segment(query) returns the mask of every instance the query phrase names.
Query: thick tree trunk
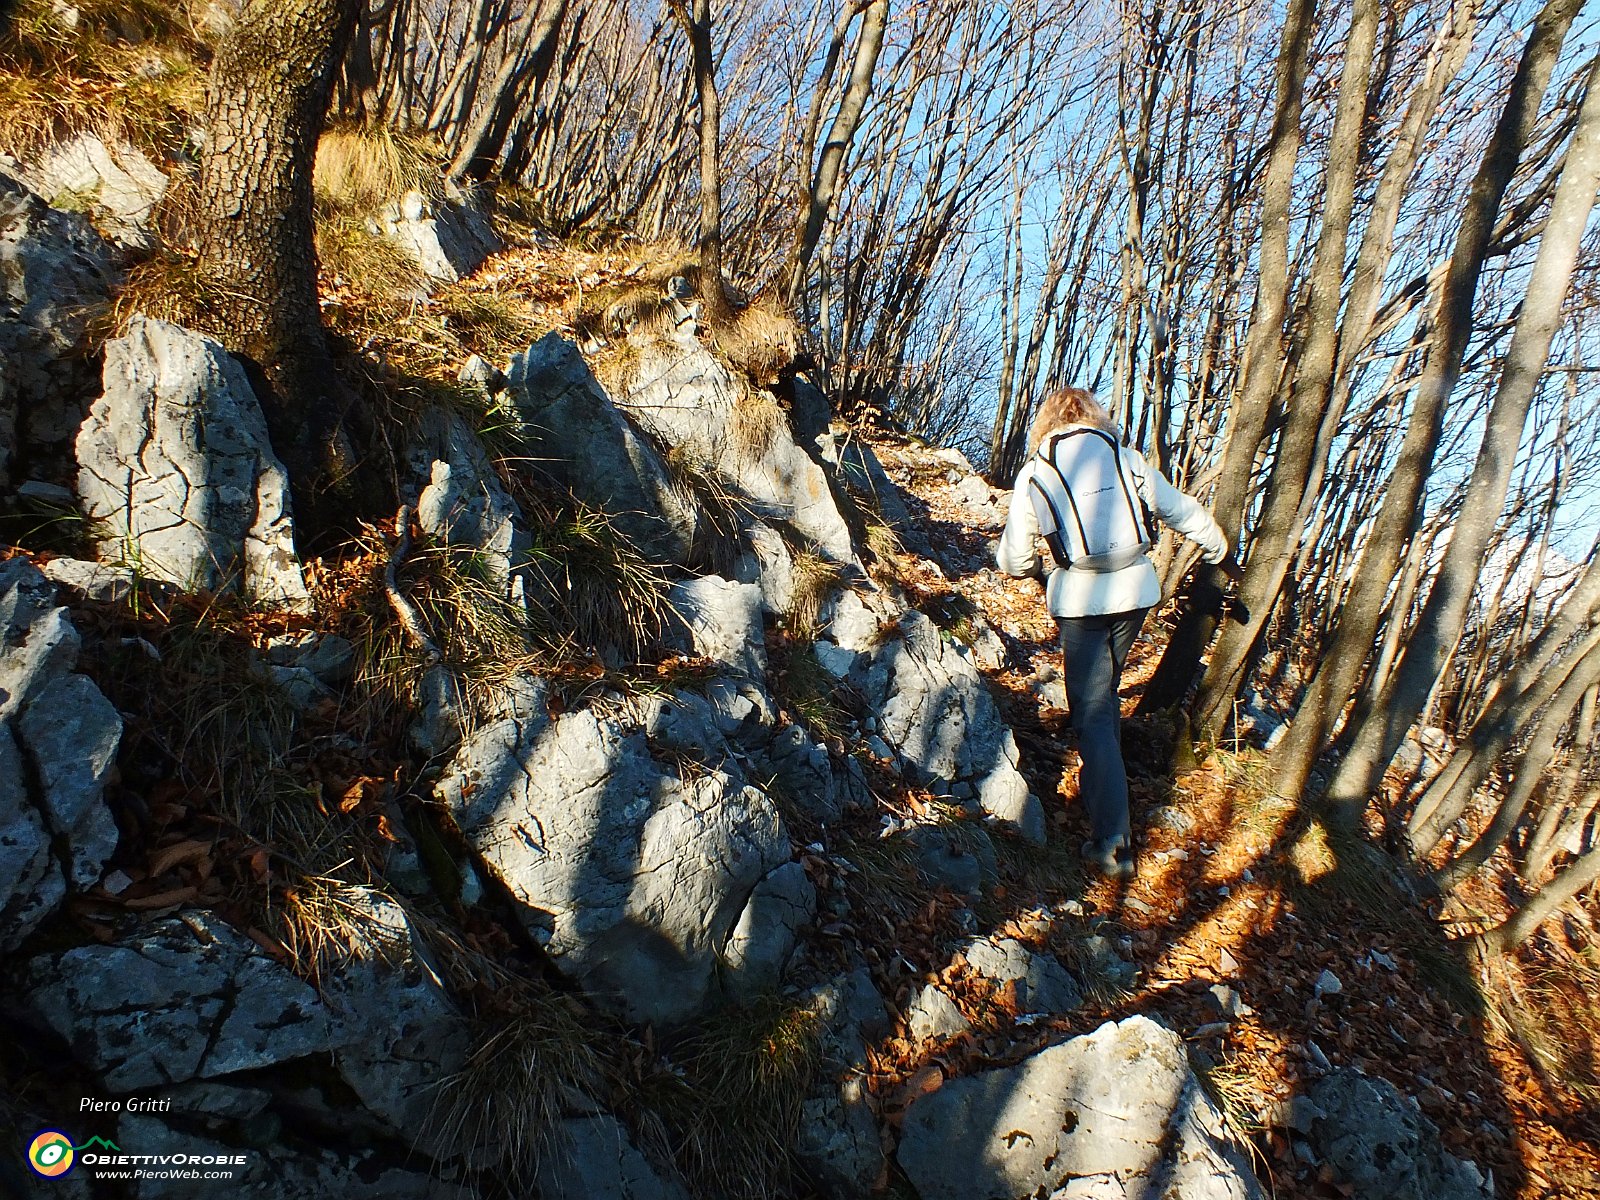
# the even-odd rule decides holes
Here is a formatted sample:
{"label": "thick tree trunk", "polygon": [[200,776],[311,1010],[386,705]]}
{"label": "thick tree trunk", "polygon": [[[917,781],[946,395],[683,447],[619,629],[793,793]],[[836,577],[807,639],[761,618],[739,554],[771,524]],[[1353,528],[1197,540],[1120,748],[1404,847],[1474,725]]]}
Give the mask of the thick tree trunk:
{"label": "thick tree trunk", "polygon": [[[1342,822],[1354,825],[1406,733],[1427,702],[1459,638],[1487,545],[1500,516],[1526,415],[1546,363],[1587,221],[1600,183],[1600,62],[1598,58],[1588,74],[1586,95],[1544,231],[1468,487],[1471,500],[1455,525],[1439,574],[1384,697],[1353,737],[1350,749],[1335,775],[1326,797]],[[1558,3],[1568,24],[1582,0],[1551,0],[1541,18]],[[1553,38],[1547,48],[1544,80],[1561,46]],[[1525,63],[1539,33],[1537,27],[1524,55]],[[1461,320],[1470,327],[1470,307]]]}
{"label": "thick tree trunk", "polygon": [[[1288,250],[1291,196],[1300,143],[1300,113],[1316,7],[1315,0],[1289,0],[1277,64],[1277,100],[1268,146],[1268,163],[1263,183],[1258,289],[1251,316],[1240,390],[1230,413],[1230,430],[1210,509],[1234,544],[1247,507],[1250,481],[1258,449],[1267,430],[1278,383],[1288,288]],[[1147,687],[1139,711],[1166,709],[1185,697],[1217,625],[1225,576],[1215,567],[1199,568],[1192,598],[1185,603],[1169,645]]]}
{"label": "thick tree trunk", "polygon": [[206,280],[206,302],[229,348],[255,367],[268,392],[260,398],[274,446],[289,471],[298,526],[303,536],[338,526],[360,514],[359,466],[344,424],[351,397],[335,371],[320,318],[312,211],[312,166],[334,79],[356,20],[358,0],[250,0],[216,52],[208,84],[206,142],[201,161],[198,241]]}

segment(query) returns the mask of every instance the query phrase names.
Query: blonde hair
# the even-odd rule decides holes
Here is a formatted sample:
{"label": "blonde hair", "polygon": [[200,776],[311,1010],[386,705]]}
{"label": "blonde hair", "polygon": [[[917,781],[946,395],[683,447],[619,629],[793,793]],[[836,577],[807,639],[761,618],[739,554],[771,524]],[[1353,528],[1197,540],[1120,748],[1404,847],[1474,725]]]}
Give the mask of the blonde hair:
{"label": "blonde hair", "polygon": [[1050,392],[1041,403],[1030,429],[1029,442],[1029,455],[1036,452],[1045,435],[1055,429],[1072,424],[1096,426],[1120,437],[1120,431],[1108,412],[1088,390],[1065,386]]}

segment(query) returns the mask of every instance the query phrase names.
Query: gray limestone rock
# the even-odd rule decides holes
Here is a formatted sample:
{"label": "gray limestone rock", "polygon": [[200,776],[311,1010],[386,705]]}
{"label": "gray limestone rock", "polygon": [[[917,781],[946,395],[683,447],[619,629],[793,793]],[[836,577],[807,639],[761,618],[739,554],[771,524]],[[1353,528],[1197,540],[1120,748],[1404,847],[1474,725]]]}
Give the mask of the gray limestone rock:
{"label": "gray limestone rock", "polygon": [[1113,1176],[1135,1195],[1182,1197],[1186,1200],[1258,1200],[1263,1195],[1243,1156],[1231,1144],[1221,1115],[1194,1078],[1178,1035],[1138,1015],[1039,1052],[1018,1065],[952,1080],[912,1103],[905,1116],[897,1159],[923,1200],[1021,1200],[1099,1177]]}
{"label": "gray limestone rock", "polygon": [[913,610],[899,620],[898,635],[879,648],[862,676],[862,686],[871,707],[879,714],[881,734],[921,780],[936,784],[972,783],[983,812],[1014,824],[1027,839],[1042,843],[1045,835],[1044,810],[1018,771],[1018,753],[1013,736],[973,664],[944,641],[936,625],[924,615]]}
{"label": "gray limestone rock", "polygon": [[850,437],[839,451],[840,470],[852,491],[866,502],[900,538],[907,548],[926,557],[931,557],[932,548],[925,535],[923,523],[913,515],[907,496],[889,476],[872,448],[860,437]]}
{"label": "gray limestone rock", "polygon": [[781,535],[770,526],[760,522],[754,522],[745,531],[744,536],[747,547],[735,567],[734,575],[740,582],[756,584],[760,588],[766,614],[780,618],[792,611],[794,598],[794,557]]}
{"label": "gray limestone rock", "polygon": [[983,830],[974,825],[961,828],[959,836],[953,836],[951,830],[936,824],[915,825],[904,835],[918,850],[917,867],[924,880],[932,886],[946,886],[954,893],[975,899],[981,896],[985,884],[992,885],[998,881],[998,865],[992,842]]}
{"label": "gray limestone rock", "polygon": [[739,386],[716,358],[694,336],[679,336],[642,345],[630,388],[616,402],[637,423],[665,445],[671,446],[720,471],[743,493],[761,517],[786,523],[832,562],[843,565],[856,562],[850,534],[821,465],[798,444],[781,409],[767,393]]}
{"label": "gray limestone rock", "polygon": [[168,177],[143,153],[128,143],[109,144],[96,134],[84,132],[49,147],[25,168],[24,174],[30,187],[58,207],[80,208],[86,205],[94,210],[96,221],[116,243],[127,248],[146,249],[153,247],[156,239],[151,227],[152,212],[167,191]]}
{"label": "gray limestone rock", "polygon": [[970,1023],[957,1005],[943,990],[932,984],[926,984],[908,1004],[905,1015],[908,1030],[912,1039],[916,1041],[953,1036],[969,1029]]}
{"label": "gray limestone rock", "polygon": [[869,1195],[885,1161],[877,1123],[864,1087],[868,1043],[887,1036],[890,1030],[889,1015],[867,971],[861,968],[814,988],[804,999],[820,1020],[821,1081],[804,1104],[804,1117],[796,1145],[796,1154],[829,1195],[857,1200]]}
{"label": "gray limestone rock", "polygon": [[26,755],[31,759],[49,827],[65,834],[69,848],[68,883],[84,888],[99,879],[101,866],[117,847],[117,826],[102,801],[103,790],[113,768],[122,730],[121,716],[89,678],[72,673],[52,680],[37,692],[16,723],[16,734]]}
{"label": "gray limestone rock", "polygon": [[119,1092],[224,1075],[325,1051],[330,1044],[330,1025],[313,989],[272,960],[251,941],[208,913],[194,912],[145,925],[123,943],[89,945],[33,958],[23,967],[24,990],[18,1007],[29,1021],[52,1029],[72,1046],[74,1056],[99,1073],[109,1091]]}
{"label": "gray limestone rock", "polygon": [[141,574],[186,588],[221,590],[236,588],[257,603],[300,610],[309,609],[309,598],[294,549],[287,474],[270,445],[262,412],[239,364],[216,342],[167,322],[135,316],[125,335],[107,342],[103,395],[94,403],[77,439],[79,497],[105,560],[136,562]]}
{"label": "gray limestone rock", "polygon": [[1457,1158],[1443,1148],[1437,1127],[1422,1113],[1416,1103],[1384,1079],[1367,1076],[1352,1068],[1338,1068],[1311,1089],[1310,1099],[1316,1110],[1311,1120],[1309,1140],[1314,1151],[1332,1166],[1339,1181],[1350,1185],[1358,1200],[1488,1200],[1494,1194],[1475,1165]]}
{"label": "gray limestone rock", "polygon": [[694,653],[713,660],[737,674],[753,680],[762,680],[768,667],[764,640],[762,592],[757,584],[732,582],[715,575],[682,580],[672,585],[668,597],[669,603],[688,634]]}
{"label": "gray limestone rock", "polygon": [[689,1019],[711,998],[715,961],[759,880],[791,857],[782,817],[769,799],[728,770],[708,767],[685,770],[652,757],[645,734],[631,723],[581,710],[556,719],[512,718],[485,727],[466,740],[437,787],[469,842],[520,905],[523,919],[560,968],[636,1019],[668,1024]]}
{"label": "gray limestone rock", "polygon": [[621,414],[593,376],[574,343],[553,332],[512,358],[507,370],[507,395],[520,421],[531,451],[549,460],[542,464],[584,501],[604,511],[649,558],[686,563],[693,547],[696,522],[694,505],[672,485],[660,454]]}
{"label": "gray limestone rock", "polygon": [[521,510],[505,488],[478,436],[460,414],[436,407],[423,414],[415,443],[407,450],[406,459],[410,479],[402,496],[415,506],[416,518],[422,532],[439,544],[469,548],[479,552],[492,577],[504,586],[532,543]]}
{"label": "gray limestone rock", "polygon": [[561,1121],[553,1145],[538,1168],[536,1179],[539,1195],[545,1200],[688,1200],[686,1191],[672,1178],[663,1179],[633,1143],[626,1129],[613,1117],[605,1114]]}
{"label": "gray limestone rock", "polygon": [[777,731],[755,755],[764,771],[769,772],[787,797],[820,823],[831,824],[840,820],[849,808],[870,806],[870,794],[860,765],[852,757],[835,764],[828,751],[798,725],[790,724]]}
{"label": "gray limestone rock", "polygon": [[505,247],[491,226],[481,198],[470,190],[452,187],[444,197],[431,197],[412,190],[377,214],[373,221],[373,230],[414,256],[428,280],[438,284],[453,283],[476,270],[491,255]]}
{"label": "gray limestone rock", "polygon": [[0,951],[13,950],[64,897],[67,888],[91,885],[116,847],[119,831],[101,796],[112,771],[122,730],[122,718],[88,678],[72,672],[81,642],[64,608],[55,605],[54,588],[27,559],[0,561]]}
{"label": "gray limestone rock", "polygon": [[1035,953],[1015,939],[1004,938],[996,940],[972,939],[961,949],[971,970],[997,984],[1017,983],[1017,1003],[1025,1013],[1063,1013],[1072,1011],[1082,1004],[1082,996],[1074,979],[1054,958]]}
{"label": "gray limestone rock", "polygon": [[77,592],[87,598],[99,601],[117,601],[131,594],[137,577],[131,568],[107,563],[100,563],[64,557],[57,557],[44,564],[41,569],[44,575],[53,582]]}
{"label": "gray limestone rock", "polygon": [[[229,1181],[203,1178],[208,1167],[197,1168],[195,1178],[187,1178],[188,1171],[153,1169],[122,1193],[137,1200],[207,1200],[221,1193],[244,1200],[392,1200],[473,1200],[477,1193],[462,1184],[432,1177],[392,1149],[386,1153],[373,1149],[329,1149],[307,1145],[274,1142],[264,1147],[235,1144],[174,1127],[162,1120],[141,1114],[124,1114],[118,1121],[115,1140],[126,1153],[227,1157],[236,1173]],[[242,1155],[246,1162],[234,1168],[231,1160]]]}
{"label": "gray limestone rock", "polygon": [[789,862],[778,867],[756,885],[722,952],[725,984],[734,996],[748,1000],[772,992],[780,982],[794,950],[800,930],[812,921],[816,910],[816,892],[800,862]]}
{"label": "gray limestone rock", "polygon": [[10,483],[11,457],[21,447],[51,451],[66,447],[81,421],[86,401],[94,392],[96,371],[88,356],[86,321],[96,305],[106,300],[116,279],[112,247],[79,215],[57,211],[12,175],[0,169],[0,359],[6,366],[0,385],[0,488]]}
{"label": "gray limestone rock", "polygon": [[442,1139],[437,1114],[440,1082],[461,1069],[471,1048],[471,1026],[442,987],[440,974],[419,944],[405,911],[393,900],[370,888],[349,888],[345,900],[360,913],[363,943],[356,958],[324,980],[323,999],[328,1010],[338,1070],[366,1107],[423,1153],[442,1160],[463,1152],[464,1147]]}

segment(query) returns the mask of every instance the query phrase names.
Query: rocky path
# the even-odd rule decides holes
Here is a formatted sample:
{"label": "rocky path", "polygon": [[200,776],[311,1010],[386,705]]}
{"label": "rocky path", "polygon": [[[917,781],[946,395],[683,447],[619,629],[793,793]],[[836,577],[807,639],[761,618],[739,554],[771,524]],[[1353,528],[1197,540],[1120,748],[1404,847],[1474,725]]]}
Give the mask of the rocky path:
{"label": "rocky path", "polygon": [[[1169,734],[1156,722],[1132,718],[1125,731],[1141,873],[1126,888],[1095,880],[1074,894],[1139,969],[1138,982],[1120,997],[1079,1010],[1059,1028],[1085,1032],[1103,1018],[1143,1012],[1181,1031],[1235,1120],[1253,1134],[1259,1171],[1279,1196],[1348,1196],[1339,1158],[1351,1149],[1325,1137],[1315,1101],[1331,1112],[1350,1067],[1415,1099],[1449,1151],[1478,1163],[1502,1197],[1600,1196],[1600,1124],[1575,1096],[1544,1087],[1522,1052],[1484,1008],[1470,971],[1451,948],[1435,915],[1407,897],[1358,851],[1302,838],[1293,807],[1262,797],[1253,775],[1262,756],[1247,743],[1219,751],[1197,771],[1171,781],[1150,765],[1164,761]],[[1060,847],[1075,846],[1085,827],[1075,804],[1075,756],[1066,727],[1052,635],[1038,584],[1001,577],[992,567],[992,543],[1003,526],[1007,493],[993,492],[955,455],[884,438],[874,450],[931,530],[917,579],[931,597],[954,592],[969,601],[1005,638],[1006,660],[986,672],[1018,737],[1023,774],[1043,797]],[[1031,914],[1059,909],[1064,878],[1024,872],[1007,884],[1005,929],[1029,940]],[[1124,681],[1124,710],[1129,715],[1158,655],[1159,612],[1137,645]],[[1386,1194],[1428,1196],[1424,1177],[1397,1167]],[[1350,1136],[1381,1138],[1341,1109]],[[911,1061],[899,1073],[912,1081],[922,1064]],[[946,974],[958,984],[971,975],[957,966]]]}

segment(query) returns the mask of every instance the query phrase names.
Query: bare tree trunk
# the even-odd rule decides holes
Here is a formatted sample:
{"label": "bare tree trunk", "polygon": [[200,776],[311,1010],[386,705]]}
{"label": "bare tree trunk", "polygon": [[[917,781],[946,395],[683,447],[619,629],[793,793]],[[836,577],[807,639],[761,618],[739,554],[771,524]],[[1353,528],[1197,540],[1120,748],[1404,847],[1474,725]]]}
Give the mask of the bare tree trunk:
{"label": "bare tree trunk", "polygon": [[1297,551],[1304,520],[1305,492],[1334,380],[1347,239],[1355,193],[1379,15],[1378,0],[1356,0],[1342,66],[1326,172],[1326,199],[1309,281],[1305,342],[1291,382],[1286,424],[1277,449],[1241,595],[1251,616],[1226,626],[1214,652],[1194,708],[1194,727],[1208,737],[1218,732],[1240,688],[1257,641]]}
{"label": "bare tree trunk", "polygon": [[[1591,805],[1572,803],[1585,768],[1594,752],[1596,736],[1600,734],[1596,721],[1597,710],[1600,706],[1600,688],[1592,687],[1584,696],[1576,721],[1565,767],[1524,850],[1523,861],[1519,873],[1525,884],[1533,884],[1543,875],[1568,835],[1581,830],[1593,810]],[[1589,799],[1600,800],[1600,790]]]}
{"label": "bare tree trunk", "polygon": [[1482,866],[1505,841],[1521,819],[1546,769],[1555,757],[1559,735],[1584,697],[1600,678],[1600,650],[1593,650],[1575,665],[1528,736],[1526,746],[1518,759],[1511,788],[1483,833],[1433,876],[1441,891],[1451,891]]}
{"label": "bare tree trunk", "polygon": [[488,98],[468,132],[458,139],[457,149],[447,173],[454,179],[487,180],[498,162],[517,114],[529,103],[531,92],[541,86],[553,61],[558,33],[568,6],[568,0],[545,0],[528,10],[511,36],[511,46],[489,89]]}
{"label": "bare tree trunk", "polygon": [[[1257,450],[1267,430],[1277,383],[1289,284],[1288,255],[1291,198],[1300,142],[1300,113],[1316,7],[1315,0],[1290,0],[1285,17],[1277,67],[1277,99],[1268,146],[1268,164],[1263,184],[1258,290],[1251,316],[1240,389],[1231,410],[1227,446],[1210,508],[1233,544],[1243,519]],[[1179,623],[1140,703],[1141,712],[1170,707],[1185,697],[1217,625],[1218,603],[1225,578],[1216,568],[1200,568],[1196,582],[1196,598],[1180,613]]]}
{"label": "bare tree trunk", "polygon": [[1501,926],[1474,936],[1481,948],[1492,953],[1510,953],[1523,944],[1542,923],[1600,878],[1600,845],[1583,854],[1530,898]]}
{"label": "bare tree trunk", "polygon": [[[844,20],[848,22],[857,10],[864,13],[849,80],[825,142],[813,176],[805,180],[795,243],[783,293],[791,306],[803,286],[836,194],[840,174],[871,90],[872,80],[887,28],[889,0],[858,0]],[[811,172],[811,153],[820,109],[814,101],[811,123],[804,141],[803,172]],[[817,87],[817,101],[821,98],[826,78]]]}
{"label": "bare tree trunk", "polygon": [[708,324],[725,323],[731,314],[724,286],[721,178],[719,151],[720,107],[715,80],[715,60],[711,37],[710,0],[670,0],[673,12],[683,26],[690,43],[693,75],[699,105],[700,171],[700,291]]}
{"label": "bare tree trunk", "polygon": [[207,281],[207,303],[230,348],[258,367],[267,390],[261,401],[274,446],[290,473],[298,527],[312,534],[359,517],[358,464],[344,423],[352,398],[338,380],[320,318],[312,219],[312,164],[335,76],[356,21],[356,0],[251,0],[218,47],[208,83],[206,144],[200,167],[198,245]]}
{"label": "bare tree trunk", "polygon": [[[1438,576],[1384,698],[1357,733],[1330,786],[1327,798],[1344,823],[1354,824],[1408,730],[1424,706],[1460,633],[1485,548],[1500,515],[1527,412],[1545,366],[1582,237],[1600,180],[1600,58],[1588,69],[1587,91],[1516,325],[1468,489],[1473,498],[1456,524]],[[1551,0],[1546,10],[1560,2],[1575,11],[1571,0]],[[1552,64],[1560,42],[1548,47]],[[1535,46],[1537,27],[1527,49]]]}

